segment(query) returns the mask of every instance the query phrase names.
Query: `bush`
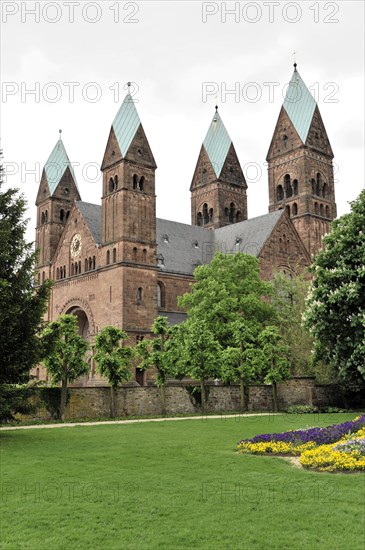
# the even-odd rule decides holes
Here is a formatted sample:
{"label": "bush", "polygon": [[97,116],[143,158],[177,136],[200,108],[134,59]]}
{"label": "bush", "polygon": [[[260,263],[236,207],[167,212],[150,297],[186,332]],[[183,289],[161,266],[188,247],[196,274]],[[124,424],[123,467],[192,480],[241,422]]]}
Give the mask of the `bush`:
{"label": "bush", "polygon": [[288,406],[287,413],[292,414],[298,414],[315,413],[319,412],[317,407],[310,405],[294,405],[289,407]]}

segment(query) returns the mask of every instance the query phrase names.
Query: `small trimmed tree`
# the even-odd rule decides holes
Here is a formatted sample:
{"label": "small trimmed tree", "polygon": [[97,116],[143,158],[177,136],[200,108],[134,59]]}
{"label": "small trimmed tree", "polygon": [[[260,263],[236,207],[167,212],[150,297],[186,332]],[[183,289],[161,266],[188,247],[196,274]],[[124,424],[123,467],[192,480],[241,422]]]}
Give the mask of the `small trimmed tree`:
{"label": "small trimmed tree", "polygon": [[271,384],[273,397],[274,410],[276,413],[279,409],[277,390],[277,383],[290,378],[290,365],[288,357],[289,353],[288,346],[284,343],[277,327],[275,326],[268,326],[258,335],[258,343],[260,348],[257,352],[255,361],[259,372],[261,373],[261,377],[266,384]]}
{"label": "small trimmed tree", "polygon": [[158,316],[154,321],[151,329],[156,338],[149,340],[142,340],[136,347],[137,354],[141,357],[142,361],[139,366],[142,370],[151,367],[157,371],[156,380],[156,384],[160,389],[161,411],[162,415],[166,414],[166,394],[165,390],[167,378],[173,372],[167,351],[166,346],[169,336],[170,329],[166,317]]}
{"label": "small trimmed tree", "polygon": [[100,374],[108,379],[110,385],[111,401],[111,415],[114,419],[118,414],[117,403],[117,389],[121,386],[123,382],[131,379],[131,361],[134,354],[133,348],[122,343],[129,337],[126,332],[114,326],[105,326],[95,338],[94,351],[94,359],[97,365],[97,369]]}
{"label": "small trimmed tree", "polygon": [[89,372],[89,364],[86,362],[85,355],[89,348],[89,343],[80,336],[78,332],[78,322],[76,316],[67,314],[59,316],[57,321],[50,322],[43,332],[42,337],[44,346],[43,353],[44,353],[43,362],[47,370],[51,377],[53,383],[61,383],[61,392],[59,412],[59,416],[60,420],[64,421],[67,398],[67,391],[68,383]]}

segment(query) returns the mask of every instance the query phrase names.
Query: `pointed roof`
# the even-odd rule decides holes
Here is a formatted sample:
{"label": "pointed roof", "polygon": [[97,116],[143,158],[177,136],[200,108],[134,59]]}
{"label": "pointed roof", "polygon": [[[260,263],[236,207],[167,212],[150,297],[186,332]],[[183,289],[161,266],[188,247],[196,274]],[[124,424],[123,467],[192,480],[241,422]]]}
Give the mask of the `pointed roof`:
{"label": "pointed roof", "polygon": [[52,196],[61,180],[67,168],[69,168],[76,186],[77,187],[76,179],[73,168],[71,164],[61,137],[60,137],[45,164],[44,168],[48,186],[51,196]]}
{"label": "pointed roof", "polygon": [[135,107],[134,101],[130,93],[128,93],[119,109],[117,114],[114,119],[112,126],[122,154],[125,157],[133,139],[141,123],[138,113]]}
{"label": "pointed roof", "polygon": [[216,110],[203,144],[216,175],[219,178],[230,147],[232,142],[217,110]]}
{"label": "pointed roof", "polygon": [[296,64],[294,64],[294,71],[288,86],[283,106],[302,141],[305,144],[315,109],[316,103],[312,95],[305,84],[296,68]]}

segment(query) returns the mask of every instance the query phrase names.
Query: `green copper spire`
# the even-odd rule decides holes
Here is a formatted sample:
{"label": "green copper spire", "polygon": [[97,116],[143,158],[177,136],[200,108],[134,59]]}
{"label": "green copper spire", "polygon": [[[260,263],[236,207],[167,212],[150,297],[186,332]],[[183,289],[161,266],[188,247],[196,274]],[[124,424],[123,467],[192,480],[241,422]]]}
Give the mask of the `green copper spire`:
{"label": "green copper spire", "polygon": [[45,172],[48,185],[51,196],[53,195],[65,172],[67,168],[69,168],[76,186],[77,187],[74,171],[69,159],[61,137],[61,129],[60,131],[60,136],[44,167]]}
{"label": "green copper spire", "polygon": [[283,106],[302,141],[305,144],[316,106],[316,102],[300,76],[296,68],[297,64],[294,62],[294,73],[288,86]]}
{"label": "green copper spire", "polygon": [[216,111],[205,138],[203,144],[216,175],[219,178],[230,147],[232,142],[218,112],[218,107],[216,107]]}
{"label": "green copper spire", "polygon": [[122,154],[125,157],[133,139],[141,123],[132,97],[129,92],[128,92],[113,122],[112,126]]}

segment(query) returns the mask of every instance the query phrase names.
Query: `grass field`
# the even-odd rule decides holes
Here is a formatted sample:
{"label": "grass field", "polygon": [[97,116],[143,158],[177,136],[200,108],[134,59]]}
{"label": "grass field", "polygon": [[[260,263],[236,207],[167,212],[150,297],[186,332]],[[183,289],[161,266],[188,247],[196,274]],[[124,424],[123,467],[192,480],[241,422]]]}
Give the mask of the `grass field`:
{"label": "grass field", "polygon": [[328,474],[303,470],[278,457],[264,457],[238,454],[234,452],[236,442],[242,438],[265,432],[276,432],[313,425],[322,426],[355,418],[354,414],[320,415],[316,414],[251,417],[224,417],[218,420],[209,419],[107,426],[88,426],[1,432],[1,549],[57,550],[68,549],[174,550],[203,549],[221,550],[232,549],[300,549],[363,550],[365,546],[365,476],[361,474]]}

